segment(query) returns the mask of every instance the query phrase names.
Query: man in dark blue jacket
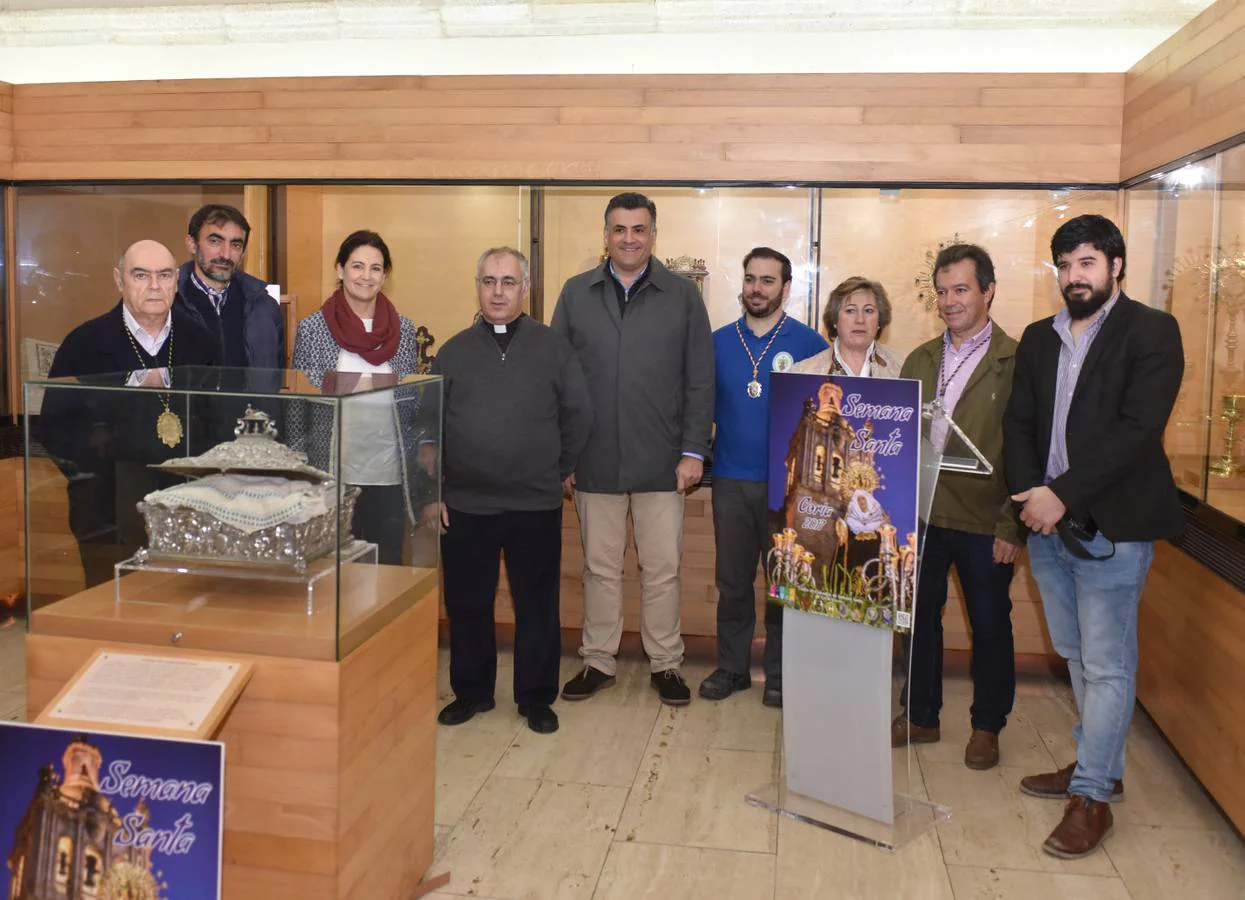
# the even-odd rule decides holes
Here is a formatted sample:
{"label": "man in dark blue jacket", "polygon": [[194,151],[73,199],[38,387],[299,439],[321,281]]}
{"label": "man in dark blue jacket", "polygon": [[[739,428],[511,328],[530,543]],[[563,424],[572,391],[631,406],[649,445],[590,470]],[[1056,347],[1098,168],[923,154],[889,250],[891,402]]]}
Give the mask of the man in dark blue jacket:
{"label": "man in dark blue jacket", "polygon": [[222,366],[278,369],[285,368],[285,342],[284,323],[279,302],[267,293],[267,285],[259,279],[240,271],[239,267],[248,243],[251,227],[240,211],[229,205],[209,204],[199,209],[190,219],[185,246],[193,259],[179,268],[175,307],[216,336]]}

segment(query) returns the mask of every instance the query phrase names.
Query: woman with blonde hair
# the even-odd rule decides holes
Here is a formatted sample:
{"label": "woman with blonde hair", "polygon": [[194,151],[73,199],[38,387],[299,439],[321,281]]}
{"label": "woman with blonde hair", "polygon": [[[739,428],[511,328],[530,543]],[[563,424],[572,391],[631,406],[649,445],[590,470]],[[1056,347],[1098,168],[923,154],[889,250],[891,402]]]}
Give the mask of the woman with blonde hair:
{"label": "woman with blonde hair", "polygon": [[830,348],[795,365],[790,371],[797,373],[858,376],[881,378],[898,378],[903,360],[891,350],[877,341],[892,319],[890,300],[881,284],[861,276],[852,276],[843,281],[830,292],[823,317],[827,337],[831,340]]}

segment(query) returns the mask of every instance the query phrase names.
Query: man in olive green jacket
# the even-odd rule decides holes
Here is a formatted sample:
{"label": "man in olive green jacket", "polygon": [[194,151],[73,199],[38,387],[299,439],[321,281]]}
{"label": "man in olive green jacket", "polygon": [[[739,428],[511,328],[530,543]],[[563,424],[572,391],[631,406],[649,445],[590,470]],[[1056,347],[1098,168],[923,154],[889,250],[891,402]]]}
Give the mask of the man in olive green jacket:
{"label": "man in olive green jacket", "polygon": [[[945,334],[914,349],[903,366],[902,377],[920,379],[925,403],[939,398],[951,418],[993,466],[993,475],[942,472],[935,492],[923,548],[912,635],[909,644],[909,678],[901,698],[906,711],[892,723],[892,745],[939,741],[939,716],[942,704],[943,614],[950,570],[954,565],[961,583],[973,639],[971,670],[974,686],[971,714],[972,735],[965,750],[965,764],[972,769],[989,769],[998,764],[998,736],[1014,703],[1015,673],[1009,588],[1022,542],[1003,472],[1002,416],[1009,400],[1017,343],[989,318],[995,291],[994,267],[988,254],[976,245],[956,244],[941,250],[933,268],[939,314],[947,326]],[[947,432],[934,422],[931,439],[945,441]]]}

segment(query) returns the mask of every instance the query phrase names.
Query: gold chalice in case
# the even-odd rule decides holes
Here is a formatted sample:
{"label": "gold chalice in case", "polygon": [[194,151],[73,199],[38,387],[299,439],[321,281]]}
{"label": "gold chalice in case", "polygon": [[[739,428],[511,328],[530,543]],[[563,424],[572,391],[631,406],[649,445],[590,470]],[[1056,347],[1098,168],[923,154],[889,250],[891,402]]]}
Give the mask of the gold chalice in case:
{"label": "gold chalice in case", "polygon": [[1237,424],[1245,413],[1245,394],[1227,394],[1222,396],[1222,409],[1220,417],[1226,424],[1222,456],[1210,463],[1208,469],[1211,474],[1218,477],[1233,477],[1240,473],[1243,467],[1237,462],[1235,448]]}

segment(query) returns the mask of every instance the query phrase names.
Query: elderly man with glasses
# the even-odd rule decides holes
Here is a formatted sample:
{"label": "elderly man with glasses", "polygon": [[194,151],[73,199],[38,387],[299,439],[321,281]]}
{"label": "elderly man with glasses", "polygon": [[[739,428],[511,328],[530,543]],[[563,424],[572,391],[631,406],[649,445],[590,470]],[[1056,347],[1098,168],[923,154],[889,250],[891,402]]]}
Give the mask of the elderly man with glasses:
{"label": "elderly man with glasses", "polygon": [[560,654],[559,588],[561,559],[563,482],[573,471],[593,425],[588,389],[577,356],[566,338],[522,313],[529,288],[528,262],[522,253],[510,248],[492,248],[480,257],[476,276],[480,314],[475,324],[451,338],[436,356],[432,371],[443,376],[444,444],[441,520],[445,605],[450,622],[451,684],[456,698],[438,714],[442,725],[457,725],[495,707],[496,651],[494,604],[503,553],[515,615],[514,697],[520,714],[538,734],[557,731],[558,719],[551,707],[557,695]]}

